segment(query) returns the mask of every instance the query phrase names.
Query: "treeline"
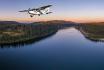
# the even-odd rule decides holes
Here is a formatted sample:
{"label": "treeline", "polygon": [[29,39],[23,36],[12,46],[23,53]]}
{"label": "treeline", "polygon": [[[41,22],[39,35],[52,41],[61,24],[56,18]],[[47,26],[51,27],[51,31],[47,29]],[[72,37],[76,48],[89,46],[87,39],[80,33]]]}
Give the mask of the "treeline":
{"label": "treeline", "polygon": [[94,24],[90,23],[92,24],[88,23],[90,24],[84,23],[82,24],[78,24],[80,25],[76,26],[76,28],[81,29],[82,29],[87,32],[95,34],[100,34],[104,35],[104,24],[95,23],[97,24],[92,23]]}
{"label": "treeline", "polygon": [[89,23],[84,23],[82,24],[78,24],[80,25],[76,26],[76,30],[77,28],[85,37],[86,38],[93,41],[100,42],[98,41],[103,41],[104,43],[104,24],[96,23],[95,24],[93,23],[87,24]]}
{"label": "treeline", "polygon": [[74,24],[71,23],[57,22],[58,23],[54,22],[37,22],[29,24],[22,24],[17,22],[9,21],[4,21],[0,22],[0,44],[7,44],[19,42],[27,41],[33,39],[31,40],[38,38],[50,35],[56,33],[58,29],[59,29],[72,26]]}
{"label": "treeline", "polygon": [[22,41],[20,42],[28,40],[33,39],[44,36],[54,33],[58,30],[57,29],[55,26],[47,24],[34,24],[36,23],[32,24],[20,24],[18,23],[14,24],[14,22],[10,22],[12,23],[7,24],[9,23],[6,24],[6,23],[3,24],[2,22],[0,25],[0,44],[11,43],[19,42]]}

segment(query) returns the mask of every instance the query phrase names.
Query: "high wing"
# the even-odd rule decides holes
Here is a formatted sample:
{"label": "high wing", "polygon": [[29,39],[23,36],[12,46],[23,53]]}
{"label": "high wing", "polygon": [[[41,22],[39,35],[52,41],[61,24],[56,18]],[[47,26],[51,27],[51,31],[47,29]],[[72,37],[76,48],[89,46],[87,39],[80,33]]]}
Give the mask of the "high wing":
{"label": "high wing", "polygon": [[49,5],[45,6],[38,8],[41,10],[51,7],[53,5]]}
{"label": "high wing", "polygon": [[46,5],[48,6],[44,6],[39,8],[31,9],[32,10],[43,10],[47,8],[53,6],[51,5]]}
{"label": "high wing", "polygon": [[22,11],[18,11],[21,12],[28,12],[28,10],[24,10]]}

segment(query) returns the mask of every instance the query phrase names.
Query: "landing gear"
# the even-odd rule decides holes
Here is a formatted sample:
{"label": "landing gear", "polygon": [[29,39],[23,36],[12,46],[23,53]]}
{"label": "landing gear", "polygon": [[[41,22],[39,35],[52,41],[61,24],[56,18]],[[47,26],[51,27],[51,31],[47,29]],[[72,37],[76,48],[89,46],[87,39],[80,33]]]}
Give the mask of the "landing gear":
{"label": "landing gear", "polygon": [[40,16],[40,14],[37,15]]}
{"label": "landing gear", "polygon": [[33,17],[35,15],[30,15],[30,17]]}
{"label": "landing gear", "polygon": [[45,13],[48,14],[53,13],[51,12],[47,12],[49,13]]}

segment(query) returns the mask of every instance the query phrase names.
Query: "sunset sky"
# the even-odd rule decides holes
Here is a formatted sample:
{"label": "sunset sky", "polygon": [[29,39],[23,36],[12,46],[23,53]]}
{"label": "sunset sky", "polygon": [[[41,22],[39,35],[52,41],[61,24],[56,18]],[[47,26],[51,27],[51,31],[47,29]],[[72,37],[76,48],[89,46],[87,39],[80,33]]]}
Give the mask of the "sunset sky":
{"label": "sunset sky", "polygon": [[[103,22],[104,20],[104,0],[0,0],[0,20],[4,20],[2,21],[6,20],[13,21],[28,22],[39,21],[56,20],[65,20],[69,21],[82,22],[94,22],[92,21],[96,22],[94,21],[99,22]],[[30,8],[36,8],[42,6],[47,5],[49,4],[50,6],[50,4],[53,5],[51,9],[51,11],[54,13],[47,15],[43,15],[39,17],[40,16],[35,16],[34,18],[30,18],[29,15],[30,14],[25,13],[21,13],[17,11],[24,10]]]}

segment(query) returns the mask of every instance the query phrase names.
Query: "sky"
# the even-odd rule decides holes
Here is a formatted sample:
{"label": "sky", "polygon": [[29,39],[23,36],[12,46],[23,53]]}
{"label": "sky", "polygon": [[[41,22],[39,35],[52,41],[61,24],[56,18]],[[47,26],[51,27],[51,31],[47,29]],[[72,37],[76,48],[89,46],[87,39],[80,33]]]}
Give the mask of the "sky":
{"label": "sky", "polygon": [[[28,22],[41,21],[56,20],[64,20],[68,21],[81,22],[104,22],[104,0],[0,0],[0,20],[3,21],[7,20],[10,21]],[[51,14],[39,16],[35,16],[32,18],[30,18],[29,14],[25,13],[23,13],[17,12],[23,10],[30,8],[36,8],[46,5],[54,5],[51,7],[51,11],[54,13]]]}

